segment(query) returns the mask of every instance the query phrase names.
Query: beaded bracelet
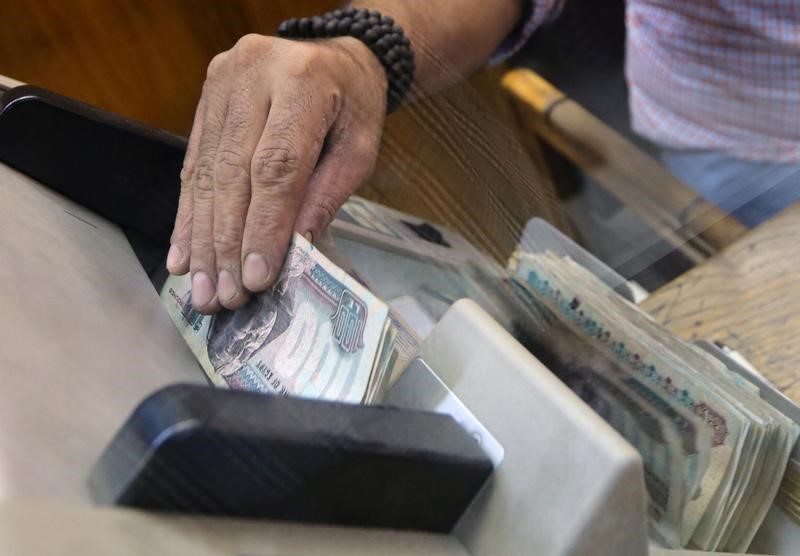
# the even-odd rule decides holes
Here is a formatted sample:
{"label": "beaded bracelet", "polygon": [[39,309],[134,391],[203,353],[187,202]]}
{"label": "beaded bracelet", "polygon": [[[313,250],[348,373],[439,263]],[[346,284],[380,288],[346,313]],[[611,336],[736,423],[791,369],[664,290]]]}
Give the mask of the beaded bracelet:
{"label": "beaded bracelet", "polygon": [[328,38],[348,36],[361,40],[373,53],[381,63],[386,73],[388,86],[387,95],[387,112],[391,113],[404,101],[414,77],[415,68],[414,55],[410,42],[399,25],[390,17],[381,15],[378,11],[350,7],[329,12],[319,16],[289,19],[281,23],[278,29],[278,35],[285,38],[300,39]]}

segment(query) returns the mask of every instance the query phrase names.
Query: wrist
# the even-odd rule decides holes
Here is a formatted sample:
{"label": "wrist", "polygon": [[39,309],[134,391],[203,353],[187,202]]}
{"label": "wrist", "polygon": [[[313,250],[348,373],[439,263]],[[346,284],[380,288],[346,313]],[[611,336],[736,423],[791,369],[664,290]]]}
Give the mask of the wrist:
{"label": "wrist", "polygon": [[325,40],[324,42],[337,49],[350,59],[357,67],[359,71],[368,76],[368,80],[376,85],[380,90],[382,95],[386,96],[389,87],[388,78],[385,70],[380,61],[365,43],[358,39],[353,37],[337,37]]}
{"label": "wrist", "polygon": [[285,38],[305,40],[312,39],[326,39],[351,37],[362,42],[378,61],[384,70],[387,84],[387,111],[391,112],[405,100],[414,78],[415,69],[414,54],[410,41],[404,34],[403,29],[395,23],[393,18],[382,14],[378,11],[349,7],[328,12],[320,16],[289,19],[281,23],[278,29],[278,35]]}

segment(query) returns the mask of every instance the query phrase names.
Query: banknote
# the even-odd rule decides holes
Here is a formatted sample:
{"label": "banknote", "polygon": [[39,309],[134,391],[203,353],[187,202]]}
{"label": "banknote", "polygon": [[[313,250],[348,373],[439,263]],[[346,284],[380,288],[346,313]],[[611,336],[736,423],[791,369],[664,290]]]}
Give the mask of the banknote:
{"label": "banknote", "polygon": [[530,316],[533,353],[551,359],[547,364],[641,452],[655,529],[672,546],[693,546],[709,550],[727,549],[735,552],[746,550],[776,495],[791,450],[798,437],[798,426],[758,396],[758,390],[735,375],[722,363],[672,335],[574,261],[554,254],[518,253],[508,267],[518,286],[518,297]]}
{"label": "banknote", "polygon": [[[560,319],[544,299],[538,298],[527,288],[518,293],[525,301],[529,316],[537,321],[534,334],[526,338],[527,347],[550,369],[608,422],[640,452],[644,466],[646,487],[650,496],[651,524],[659,536],[668,544],[675,546],[685,544],[699,520],[686,511],[688,501],[694,497],[708,464],[707,452],[700,447],[709,440],[698,416],[672,407],[642,381],[626,372],[622,364],[608,347],[609,342],[583,336]],[[606,338],[607,329],[597,329],[601,337]]]}
{"label": "banknote", "polygon": [[341,221],[346,222],[389,236],[398,240],[405,240],[381,215],[377,214],[375,210],[368,201],[355,197],[351,197],[340,209],[337,218]]}
{"label": "banknote", "polygon": [[281,274],[273,287],[266,292],[253,296],[245,306],[235,311],[224,311],[212,316],[201,315],[191,305],[191,282],[189,276],[169,276],[160,295],[170,316],[211,381],[218,386],[261,392],[368,404],[380,390],[387,373],[385,367],[392,362],[394,332],[389,319],[386,305],[299,235],[295,234]]}

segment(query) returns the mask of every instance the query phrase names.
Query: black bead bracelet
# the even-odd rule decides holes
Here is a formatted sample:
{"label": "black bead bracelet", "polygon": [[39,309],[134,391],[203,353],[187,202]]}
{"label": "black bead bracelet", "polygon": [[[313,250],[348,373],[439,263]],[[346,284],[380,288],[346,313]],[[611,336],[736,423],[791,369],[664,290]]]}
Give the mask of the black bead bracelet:
{"label": "black bead bracelet", "polygon": [[410,41],[404,34],[402,29],[391,17],[382,15],[377,11],[350,7],[329,12],[319,16],[289,19],[281,23],[278,29],[278,35],[285,38],[300,39],[328,38],[349,36],[361,40],[373,53],[381,63],[386,73],[388,86],[387,95],[387,112],[391,113],[395,109],[404,101],[413,80],[415,71],[414,56]]}

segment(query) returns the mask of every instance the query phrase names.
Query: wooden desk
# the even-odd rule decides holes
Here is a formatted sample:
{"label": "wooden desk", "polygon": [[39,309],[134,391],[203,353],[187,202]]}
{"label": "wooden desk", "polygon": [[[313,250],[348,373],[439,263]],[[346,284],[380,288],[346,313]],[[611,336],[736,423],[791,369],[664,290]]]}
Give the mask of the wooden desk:
{"label": "wooden desk", "polygon": [[739,351],[767,378],[795,402],[800,402],[800,203],[787,209],[775,218],[750,232],[711,259],[658,290],[640,305],[673,333],[689,340],[703,339],[719,341]]}

